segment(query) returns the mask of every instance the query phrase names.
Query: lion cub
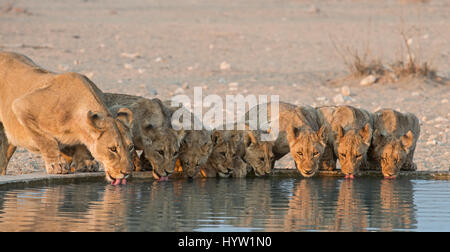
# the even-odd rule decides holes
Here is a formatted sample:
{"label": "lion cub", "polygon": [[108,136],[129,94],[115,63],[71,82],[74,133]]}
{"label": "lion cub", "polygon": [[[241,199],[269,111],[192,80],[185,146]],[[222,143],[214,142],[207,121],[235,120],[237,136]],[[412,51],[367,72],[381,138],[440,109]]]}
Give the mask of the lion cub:
{"label": "lion cub", "polygon": [[215,177],[218,175],[221,177],[230,177],[233,173],[233,165],[235,157],[236,151],[232,143],[235,141],[229,139],[236,137],[227,131],[219,130],[213,130],[212,136],[212,140],[213,146],[212,151],[205,165],[201,170],[201,175],[204,177]]}
{"label": "lion cub", "polygon": [[[225,134],[230,136],[226,138],[230,143],[236,159],[241,159],[245,163],[248,165],[247,169],[242,169],[243,165],[233,166],[233,177],[245,177],[248,173],[244,170],[251,171],[252,169],[256,176],[263,176],[271,174],[272,170],[272,164],[274,156],[272,150],[273,142],[267,141],[261,141],[261,131],[257,130],[249,130],[248,125],[245,125],[246,130],[237,130],[238,125],[235,124],[230,128],[234,128],[231,130],[225,130]],[[239,164],[241,161],[236,160],[235,163]]]}
{"label": "lion cub", "polygon": [[383,175],[387,178],[395,178],[398,174],[400,170],[416,170],[416,166],[413,162],[413,157],[417,141],[420,134],[420,128],[419,121],[416,116],[410,113],[401,113],[391,109],[383,109],[373,113],[374,131],[372,141],[372,145],[369,151],[369,159],[376,169],[381,169]]}
{"label": "lion cub", "polygon": [[279,117],[277,121],[274,114],[273,116],[271,103],[256,106],[246,113],[246,120],[248,120],[252,109],[260,110],[260,106],[267,106],[267,118],[271,120],[271,124],[278,123],[279,133],[274,143],[272,150],[274,157],[272,158],[271,167],[273,168],[275,161],[280,159],[285,155],[290,152],[295,162],[296,167],[303,177],[312,177],[318,171],[320,158],[324,151],[327,140],[327,131],[325,127],[319,127],[317,114],[314,108],[307,106],[297,106],[287,103],[279,102]]}
{"label": "lion cub", "polygon": [[[213,149],[213,144],[211,131],[204,129],[203,124],[196,116],[187,109],[181,105],[177,106],[172,106],[171,101],[164,101],[164,103],[170,111],[170,121],[175,120],[172,124],[183,124],[185,119],[184,116],[188,116],[190,121],[192,129],[195,124],[200,124],[202,129],[197,130],[193,129],[185,130],[185,135],[181,142],[179,153],[179,163],[178,172],[183,172],[187,177],[192,178],[196,177],[199,173],[201,169],[206,163]],[[176,111],[181,112],[183,115],[178,122],[178,118],[172,118],[172,117]]]}
{"label": "lion cub", "polygon": [[170,119],[170,109],[165,106],[162,101],[156,98],[152,99],[148,99],[136,96],[120,94],[104,93],[104,99],[111,111],[111,113],[117,117],[121,117],[121,108],[125,107],[133,112],[133,122],[131,128],[133,140],[136,150],[143,150],[140,160],[140,164],[135,159],[135,166],[137,170],[142,169],[152,169],[153,175],[155,179],[159,179],[166,180],[168,176],[174,172],[176,160],[178,160],[180,144],[185,134],[184,130],[175,130],[171,128]]}
{"label": "lion cub", "polygon": [[346,176],[346,178],[353,178],[358,172],[361,166],[367,166],[366,154],[371,142],[372,136],[372,118],[369,112],[349,106],[330,106],[317,108],[320,124],[329,128],[328,137],[328,141],[327,148],[321,162],[321,169],[328,170],[332,170],[336,169],[336,160],[339,159],[342,171]]}

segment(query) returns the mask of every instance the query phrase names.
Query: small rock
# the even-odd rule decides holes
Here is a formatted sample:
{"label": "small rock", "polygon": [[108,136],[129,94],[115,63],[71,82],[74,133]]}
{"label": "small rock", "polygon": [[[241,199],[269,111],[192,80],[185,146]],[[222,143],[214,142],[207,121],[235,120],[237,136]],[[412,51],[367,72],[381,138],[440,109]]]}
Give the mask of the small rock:
{"label": "small rock", "polygon": [[149,92],[150,94],[154,96],[158,95],[158,93],[156,89],[151,89]]}
{"label": "small rock", "polygon": [[360,85],[363,86],[365,86],[373,84],[377,81],[377,77],[373,75],[370,75],[366,77],[360,81]]}
{"label": "small rock", "polygon": [[307,12],[312,13],[319,13],[320,11],[321,10],[317,7],[313,5],[311,5],[309,9],[308,8]]}
{"label": "small rock", "polygon": [[297,87],[297,85],[298,84],[294,83],[293,82],[292,87]]}
{"label": "small rock", "polygon": [[183,83],[181,87],[184,89],[189,89],[189,85],[186,81],[185,83]]}
{"label": "small rock", "polygon": [[418,92],[413,92],[410,94],[414,97],[418,96],[421,94]]}
{"label": "small rock", "polygon": [[220,65],[220,69],[223,70],[229,70],[231,67],[232,66],[228,63],[224,61],[224,63],[223,61]]}
{"label": "small rock", "polygon": [[238,87],[239,85],[239,83],[237,82],[232,82],[227,85],[230,87]]}
{"label": "small rock", "polygon": [[121,53],[121,57],[130,58],[132,59],[139,58],[142,56],[138,53],[127,53],[123,52],[125,53]]}
{"label": "small rock", "polygon": [[336,104],[340,104],[344,103],[344,96],[343,98],[342,94],[339,94],[333,97],[333,102]]}
{"label": "small rock", "polygon": [[178,87],[174,92],[174,94],[183,94],[184,93],[184,89],[180,87]]}
{"label": "small rock", "polygon": [[142,68],[139,68],[138,71],[139,74],[143,74],[146,70]]}
{"label": "small rock", "polygon": [[434,140],[430,140],[426,142],[426,145],[437,145],[438,143],[438,141],[433,139]]}
{"label": "small rock", "polygon": [[87,72],[83,73],[86,77],[90,79],[94,76],[94,72]]}
{"label": "small rock", "polygon": [[219,83],[224,84],[226,81],[226,79],[224,78],[220,78],[218,81]]}
{"label": "small rock", "polygon": [[130,64],[126,63],[125,65],[124,63],[124,68],[127,69],[131,69],[134,67]]}
{"label": "small rock", "polygon": [[341,94],[344,96],[350,96],[351,94],[350,88],[347,86],[343,86],[341,89]]}
{"label": "small rock", "polygon": [[62,71],[66,71],[70,68],[66,65],[59,64],[58,67],[59,70]]}
{"label": "small rock", "polygon": [[444,122],[449,121],[445,118],[440,116],[438,118],[437,116],[434,120],[434,122]]}
{"label": "small rock", "polygon": [[156,63],[157,61],[157,63],[162,61],[162,58],[161,57],[157,57],[155,60]]}
{"label": "small rock", "polygon": [[441,103],[444,104],[448,103],[448,99],[443,99],[442,98]]}
{"label": "small rock", "polygon": [[327,97],[323,96],[319,97],[317,97],[316,100],[320,102],[328,100],[327,99]]}

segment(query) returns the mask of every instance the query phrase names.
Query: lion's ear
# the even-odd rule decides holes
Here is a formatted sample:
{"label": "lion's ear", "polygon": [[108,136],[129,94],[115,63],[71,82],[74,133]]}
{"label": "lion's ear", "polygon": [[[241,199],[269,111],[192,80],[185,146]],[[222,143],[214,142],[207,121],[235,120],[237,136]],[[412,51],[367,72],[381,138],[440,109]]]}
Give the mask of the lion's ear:
{"label": "lion's ear", "polygon": [[223,136],[221,132],[217,130],[214,130],[212,135],[211,136],[212,141],[214,145],[216,145],[223,142],[224,140],[223,141]]}
{"label": "lion's ear", "polygon": [[344,135],[344,131],[342,127],[340,126],[338,126],[336,130],[337,132],[336,136],[338,141],[340,141],[340,140]]}
{"label": "lion's ear", "polygon": [[369,146],[371,142],[372,136],[372,131],[368,122],[359,132],[360,136],[363,138],[363,142],[367,145]]}
{"label": "lion's ear", "polygon": [[255,136],[253,131],[251,131],[249,130],[245,132],[244,142],[245,146],[249,147],[252,144],[257,144],[257,140]]}
{"label": "lion's ear", "polygon": [[409,150],[413,143],[413,139],[414,137],[412,132],[410,129],[405,135],[401,137],[401,140],[402,146],[405,151],[409,151]]}
{"label": "lion's ear", "polygon": [[286,135],[288,142],[292,142],[296,139],[297,135],[298,129],[297,129],[293,126],[291,125],[287,127],[286,131]]}
{"label": "lion's ear", "polygon": [[127,126],[130,128],[132,124],[133,120],[133,114],[130,109],[124,107],[120,107],[116,114],[116,118],[122,122]]}
{"label": "lion's ear", "polygon": [[178,144],[179,147],[181,144],[181,143],[185,136],[185,131],[182,127],[181,129],[176,131],[176,135]]}
{"label": "lion's ear", "polygon": [[87,115],[87,121],[90,126],[98,130],[103,131],[105,130],[105,121],[106,115],[102,112],[97,112],[89,111]]}
{"label": "lion's ear", "polygon": [[324,125],[325,126],[322,126],[319,130],[317,134],[319,138],[320,142],[322,146],[326,146],[328,139],[328,127]]}

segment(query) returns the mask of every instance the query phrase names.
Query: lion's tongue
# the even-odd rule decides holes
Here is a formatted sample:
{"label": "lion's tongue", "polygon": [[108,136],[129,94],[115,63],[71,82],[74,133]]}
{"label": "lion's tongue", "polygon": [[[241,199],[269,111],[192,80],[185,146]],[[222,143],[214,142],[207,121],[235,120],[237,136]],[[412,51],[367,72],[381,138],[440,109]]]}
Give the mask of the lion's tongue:
{"label": "lion's tongue", "polygon": [[126,185],[127,183],[126,179],[124,178],[122,179],[117,179],[111,182],[112,185],[116,186],[122,184],[122,185]]}
{"label": "lion's tongue", "polygon": [[159,182],[164,181],[168,181],[168,176],[161,176],[158,180]]}

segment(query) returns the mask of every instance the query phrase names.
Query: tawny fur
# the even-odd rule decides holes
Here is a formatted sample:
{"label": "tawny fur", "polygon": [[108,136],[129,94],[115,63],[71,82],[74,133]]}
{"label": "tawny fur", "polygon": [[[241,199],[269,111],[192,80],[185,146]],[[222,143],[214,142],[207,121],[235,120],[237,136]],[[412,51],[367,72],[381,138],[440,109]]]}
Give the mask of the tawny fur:
{"label": "tawny fur", "polygon": [[127,142],[131,142],[127,135],[121,134],[119,128],[125,126],[113,118],[99,96],[100,90],[85,76],[75,73],[56,74],[40,68],[28,58],[17,53],[0,52],[0,124],[2,124],[2,132],[0,136],[0,161],[2,173],[6,172],[7,163],[13,152],[15,146],[20,146],[43,156],[47,172],[51,174],[58,173],[67,173],[69,169],[69,164],[60,150],[68,146],[85,145],[96,159],[105,165],[105,172],[108,179],[121,179],[132,170],[131,156]]}
{"label": "tawny fur", "polygon": [[372,168],[378,170],[380,169],[385,177],[396,177],[401,170],[413,171],[417,169],[416,165],[414,164],[413,159],[416,144],[420,134],[420,127],[418,118],[414,115],[410,113],[403,113],[390,109],[383,109],[373,113],[374,131],[372,140],[372,144],[369,150],[369,158]]}
{"label": "tawny fur", "polygon": [[[254,109],[260,109],[260,106],[267,106],[267,117],[273,124],[278,122],[279,133],[274,143],[272,150],[274,157],[272,160],[272,168],[274,165],[275,161],[280,159],[286,154],[291,153],[298,171],[305,177],[311,177],[318,171],[320,158],[324,151],[327,139],[326,131],[324,127],[320,128],[318,122],[318,118],[314,108],[307,106],[297,106],[287,103],[279,102],[279,118],[275,121],[275,115],[272,115],[270,103],[256,106]],[[246,115],[246,120],[249,119],[250,110]]]}
{"label": "tawny fur", "polygon": [[321,169],[326,170],[332,170],[336,169],[336,162],[339,158],[342,172],[347,175],[355,175],[359,172],[360,168],[367,168],[367,151],[371,143],[373,125],[372,118],[369,112],[349,106],[330,106],[317,108],[320,125],[325,126],[328,130],[328,143],[321,161]]}

